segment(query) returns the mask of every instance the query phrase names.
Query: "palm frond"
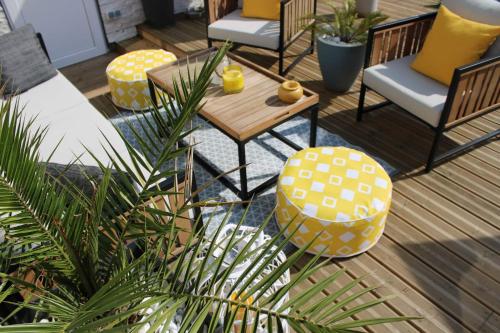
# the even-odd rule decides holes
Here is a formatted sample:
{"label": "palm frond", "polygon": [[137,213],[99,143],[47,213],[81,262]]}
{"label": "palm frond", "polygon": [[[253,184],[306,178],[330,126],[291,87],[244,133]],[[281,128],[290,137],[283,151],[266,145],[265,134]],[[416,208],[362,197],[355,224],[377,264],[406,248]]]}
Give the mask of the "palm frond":
{"label": "palm frond", "polygon": [[387,19],[389,17],[379,12],[374,12],[363,18],[359,18],[356,9],[355,0],[345,0],[342,7],[337,7],[332,3],[329,4],[333,14],[311,15],[304,18],[316,20],[313,25],[303,27],[306,29],[316,31],[320,36],[323,35],[339,38],[340,41],[347,43],[364,43],[366,42],[369,29],[379,24]]}
{"label": "palm frond", "polygon": [[[385,297],[368,302],[358,302],[363,295],[372,292],[373,288],[362,287],[360,278],[324,297],[324,290],[333,290],[332,286],[344,272],[340,271],[308,288],[302,288],[304,294],[293,297],[288,296],[291,290],[300,286],[326,263],[320,263],[320,254],[302,261],[307,245],[285,258],[281,251],[300,226],[289,234],[284,233],[285,228],[272,237],[264,236],[265,227],[273,220],[271,215],[249,236],[244,226],[246,211],[229,233],[226,225],[232,214],[231,208],[213,234],[205,234],[214,215],[205,220],[205,225],[198,231],[191,233],[183,247],[177,248],[176,240],[183,230],[174,222],[194,206],[188,202],[196,193],[191,193],[187,184],[188,196],[180,189],[179,182],[190,180],[192,146],[178,144],[183,140],[188,143],[192,129],[188,125],[201,106],[213,72],[230,46],[226,44],[197,70],[189,70],[186,77],[175,78],[173,94],[160,96],[163,108],[154,107],[149,118],[141,114],[135,115],[137,122],[126,123],[135,140],[134,145],[120,132],[130,156],[122,156],[107,142],[102,143],[112,163],[108,165],[96,160],[103,175],[99,180],[88,178],[95,190],[88,196],[73,185],[47,174],[45,161],[40,161],[38,150],[47,129],[34,129],[33,122],[22,117],[20,107],[15,100],[7,100],[0,108],[0,228],[5,229],[5,241],[0,244],[0,305],[15,306],[0,325],[8,323],[20,311],[33,311],[35,321],[0,327],[0,332],[165,332],[171,325],[182,331],[197,331],[203,327],[209,332],[253,329],[262,326],[269,332],[283,332],[287,323],[298,332],[353,332],[362,327],[383,323],[413,319],[405,317],[345,320],[385,302]],[[338,30],[353,35],[353,17],[338,12],[335,18]],[[30,295],[22,301],[13,301],[9,298],[20,290]],[[282,282],[291,267],[301,267],[289,281]],[[24,281],[22,273],[33,272],[36,281]],[[161,187],[161,182],[173,178],[173,189]],[[172,205],[169,197],[184,195],[184,199]],[[188,166],[183,171],[178,162],[187,157]],[[315,304],[309,301],[317,298],[323,299]],[[351,12],[352,8],[346,3],[346,11]]]}

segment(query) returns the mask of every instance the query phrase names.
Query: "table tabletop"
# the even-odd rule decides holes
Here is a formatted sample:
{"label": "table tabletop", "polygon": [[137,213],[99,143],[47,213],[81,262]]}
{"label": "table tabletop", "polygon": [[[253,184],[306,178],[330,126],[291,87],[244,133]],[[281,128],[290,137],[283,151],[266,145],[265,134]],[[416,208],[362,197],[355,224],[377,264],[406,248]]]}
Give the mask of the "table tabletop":
{"label": "table tabletop", "polygon": [[[292,117],[319,103],[319,96],[310,90],[304,88],[304,96],[298,101],[292,104],[287,104],[280,101],[277,94],[279,87],[285,78],[249,61],[229,52],[227,55],[231,63],[241,66],[245,82],[245,87],[242,92],[234,94],[225,94],[221,85],[211,85],[207,91],[199,115],[211,123],[233,139],[242,142],[247,141],[269,130]],[[158,87],[173,94],[173,81],[179,78],[179,74],[186,78],[188,69],[193,73],[195,69],[199,72],[206,59],[217,51],[213,48],[196,53],[172,63],[155,68],[147,72],[148,77]]]}

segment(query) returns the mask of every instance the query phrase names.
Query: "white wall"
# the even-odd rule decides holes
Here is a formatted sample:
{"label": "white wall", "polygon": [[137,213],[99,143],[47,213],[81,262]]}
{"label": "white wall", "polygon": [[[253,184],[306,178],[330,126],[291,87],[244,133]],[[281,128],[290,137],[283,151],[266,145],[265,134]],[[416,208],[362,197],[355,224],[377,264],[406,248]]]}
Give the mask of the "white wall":
{"label": "white wall", "polygon": [[[135,26],[145,21],[141,0],[98,0],[106,35],[109,42],[115,42],[134,37],[137,33]],[[0,4],[0,35],[11,30],[3,9]],[[174,0],[174,7],[175,13],[181,13],[185,11],[190,1],[188,0]],[[113,19],[109,18],[108,12],[119,10],[121,11],[121,17]]]}
{"label": "white wall", "polygon": [[0,35],[10,31],[11,30],[8,22],[2,7],[0,3]]}
{"label": "white wall", "polygon": [[[101,13],[107,38],[109,42],[116,42],[134,37],[137,33],[135,26],[144,22],[145,18],[141,0],[98,0]],[[174,11],[177,13],[181,13],[185,11],[189,3],[189,0],[174,0]],[[121,16],[117,18],[110,18],[108,14],[117,10],[121,11]]]}

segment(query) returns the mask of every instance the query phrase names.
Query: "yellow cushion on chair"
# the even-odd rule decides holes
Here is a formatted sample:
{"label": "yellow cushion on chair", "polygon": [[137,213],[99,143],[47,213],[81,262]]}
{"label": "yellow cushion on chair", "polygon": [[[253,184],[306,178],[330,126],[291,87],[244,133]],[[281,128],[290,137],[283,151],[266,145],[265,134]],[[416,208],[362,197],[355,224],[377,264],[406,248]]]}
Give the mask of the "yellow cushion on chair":
{"label": "yellow cushion on chair", "polygon": [[266,19],[269,20],[280,20],[280,0],[245,0],[243,3],[243,8],[241,16],[245,17]]}
{"label": "yellow cushion on chair", "polygon": [[426,38],[423,46],[411,66],[415,70],[444,84],[450,85],[454,71],[458,67],[472,63],[479,60],[500,33],[500,26],[491,25],[480,23],[465,19],[455,14],[442,5],[441,5],[433,25]]}

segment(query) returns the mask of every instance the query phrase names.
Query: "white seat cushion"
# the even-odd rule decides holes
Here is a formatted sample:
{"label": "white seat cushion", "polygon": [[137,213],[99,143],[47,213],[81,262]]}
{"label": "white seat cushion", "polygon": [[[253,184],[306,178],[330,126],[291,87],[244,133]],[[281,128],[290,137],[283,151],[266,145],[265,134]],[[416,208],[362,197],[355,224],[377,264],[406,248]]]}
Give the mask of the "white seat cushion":
{"label": "white seat cushion", "polygon": [[239,9],[230,13],[219,20],[209,25],[208,30],[208,37],[213,39],[222,40],[229,40],[233,42],[271,49],[275,50],[279,49],[280,22],[260,19],[241,17],[241,10]]}
{"label": "white seat cushion", "polygon": [[25,107],[24,114],[30,117],[37,116],[42,118],[51,117],[60,112],[79,104],[87,102],[85,96],[81,94],[79,90],[71,84],[65,76],[59,73],[56,76],[24,92],[18,96],[19,98],[20,105]]}
{"label": "white seat cushion", "polygon": [[73,162],[79,157],[79,163],[94,166],[99,166],[92,156],[86,152],[85,147],[91,150],[100,161],[106,165],[110,163],[110,159],[101,145],[109,146],[104,138],[103,133],[124,160],[130,163],[130,156],[122,139],[109,121],[89,103],[85,96],[80,93],[63,74],[59,73],[56,76],[26,91],[18,96],[20,106],[24,108],[22,114],[29,119],[34,119],[33,129],[44,127],[49,127],[46,135],[40,146],[40,159],[46,161],[59,143],[57,150],[51,158],[51,162],[62,164],[67,164]]}
{"label": "white seat cushion", "polygon": [[62,164],[66,164],[74,162],[78,159],[78,164],[90,166],[98,166],[97,162],[86,150],[87,147],[93,153],[95,157],[105,165],[110,165],[110,159],[107,155],[103,145],[110,152],[109,145],[104,138],[107,138],[120,156],[129,163],[131,162],[127,149],[123,141],[111,123],[100,114],[88,101],[74,106],[68,109],[54,117],[48,118],[38,118],[35,122],[35,126],[48,126],[49,129],[40,148],[40,155],[44,161],[48,158],[57,145],[57,149],[51,158],[51,162]]}
{"label": "white seat cushion", "polygon": [[409,67],[415,56],[410,56],[370,67],[364,71],[363,82],[369,87],[424,121],[436,128],[439,123],[440,117],[445,103],[448,92],[448,87],[413,70]]}

